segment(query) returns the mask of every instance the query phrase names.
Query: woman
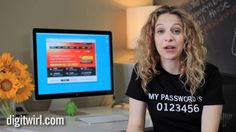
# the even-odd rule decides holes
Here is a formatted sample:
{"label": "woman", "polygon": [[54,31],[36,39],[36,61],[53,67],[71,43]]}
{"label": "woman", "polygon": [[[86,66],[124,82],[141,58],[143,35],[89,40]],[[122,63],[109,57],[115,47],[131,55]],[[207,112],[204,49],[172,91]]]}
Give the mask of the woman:
{"label": "woman", "polygon": [[140,132],[144,131],[146,106],[148,108],[154,127],[154,131],[159,132],[217,132],[219,128],[220,118],[221,117],[223,100],[222,89],[218,68],[211,64],[205,62],[206,56],[206,50],[203,44],[203,38],[198,26],[194,22],[191,16],[184,11],[175,7],[163,6],[158,8],[152,13],[150,15],[142,30],[140,38],[138,42],[137,57],[137,63],[134,68],[128,88],[126,93],[129,97],[129,119],[127,132]]}

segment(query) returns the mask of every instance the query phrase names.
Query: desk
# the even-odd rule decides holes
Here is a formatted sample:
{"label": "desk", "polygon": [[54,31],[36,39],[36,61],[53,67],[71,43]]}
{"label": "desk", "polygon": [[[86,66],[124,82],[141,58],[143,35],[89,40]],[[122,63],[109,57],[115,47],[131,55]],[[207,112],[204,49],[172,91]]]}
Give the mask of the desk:
{"label": "desk", "polygon": [[[65,117],[66,124],[63,126],[23,126],[19,128],[10,127],[6,127],[0,128],[0,132],[117,132],[124,131],[127,127],[128,121],[116,122],[109,123],[95,124],[90,125],[81,121],[76,121],[76,117],[72,117],[66,116]],[[103,107],[93,107],[89,108],[83,108],[79,109],[79,111],[87,113],[91,116],[95,115],[110,114],[122,114],[128,116],[128,111],[123,109],[117,108],[111,109],[113,108]],[[58,117],[58,115],[53,115],[48,112],[39,112],[37,113],[30,113],[30,115],[36,115],[36,117],[40,115],[44,117]],[[152,125],[150,118],[147,115],[145,127],[151,127]],[[81,116],[88,116],[88,115],[78,115]]]}

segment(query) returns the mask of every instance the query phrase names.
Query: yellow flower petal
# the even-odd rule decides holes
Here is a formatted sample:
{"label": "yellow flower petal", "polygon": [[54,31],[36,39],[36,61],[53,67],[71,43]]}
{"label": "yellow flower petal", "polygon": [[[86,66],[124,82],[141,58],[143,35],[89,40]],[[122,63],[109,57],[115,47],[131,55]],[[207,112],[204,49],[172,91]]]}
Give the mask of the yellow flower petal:
{"label": "yellow flower petal", "polygon": [[15,62],[14,60],[10,67],[10,71],[16,74],[16,75],[20,75],[21,73],[22,72],[27,71],[28,66],[24,64],[22,64],[19,60],[15,60]]}
{"label": "yellow flower petal", "polygon": [[0,57],[0,100],[13,100],[18,103],[22,102],[28,99],[32,94],[33,89],[34,91],[34,86],[32,83],[32,76],[28,70],[27,71],[28,66],[27,65],[22,63],[18,60],[13,60],[13,58],[10,53],[3,53]]}
{"label": "yellow flower petal", "polygon": [[0,72],[3,72],[4,66],[2,61],[0,59]]}
{"label": "yellow flower petal", "polygon": [[0,98],[3,99],[10,99],[15,97],[16,95],[17,90],[21,87],[21,85],[14,74],[10,73],[0,73]]}
{"label": "yellow flower petal", "polygon": [[10,70],[11,69],[9,69],[12,62],[13,62],[13,58],[10,53],[4,53],[0,56],[0,60],[3,64],[4,69],[3,70],[7,72]]}
{"label": "yellow flower petal", "polygon": [[34,85],[32,84],[27,84],[25,85],[19,89],[18,90],[16,93],[16,98],[15,96],[14,100],[16,103],[20,103],[28,99],[32,96],[32,92],[34,89]]}

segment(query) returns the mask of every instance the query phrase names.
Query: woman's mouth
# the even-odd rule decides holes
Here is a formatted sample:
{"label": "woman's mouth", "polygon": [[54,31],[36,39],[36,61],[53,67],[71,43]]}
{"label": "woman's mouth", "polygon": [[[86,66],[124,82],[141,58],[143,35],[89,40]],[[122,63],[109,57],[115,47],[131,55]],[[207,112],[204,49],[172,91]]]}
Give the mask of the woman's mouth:
{"label": "woman's mouth", "polygon": [[169,45],[167,46],[165,46],[164,49],[168,51],[173,51],[177,48],[175,46]]}

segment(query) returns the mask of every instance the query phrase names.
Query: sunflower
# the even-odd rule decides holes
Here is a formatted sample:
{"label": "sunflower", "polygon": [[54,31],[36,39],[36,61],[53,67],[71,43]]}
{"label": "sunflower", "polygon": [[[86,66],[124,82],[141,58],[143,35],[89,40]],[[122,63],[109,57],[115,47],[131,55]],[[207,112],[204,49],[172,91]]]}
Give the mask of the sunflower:
{"label": "sunflower", "polygon": [[18,90],[16,93],[16,95],[14,99],[14,100],[16,103],[20,103],[24,101],[29,99],[32,95],[32,91],[34,90],[34,85],[30,83],[26,83],[24,86],[19,89]]}
{"label": "sunflower", "polygon": [[8,72],[11,64],[13,62],[13,58],[10,53],[3,53],[1,57],[0,55],[0,62],[2,62],[3,66],[3,70],[6,72]]}
{"label": "sunflower", "polygon": [[19,60],[15,60],[15,62],[14,60],[10,66],[10,72],[14,73],[18,76],[21,76],[22,73],[25,72],[28,66],[24,64],[22,64]]}
{"label": "sunflower", "polygon": [[3,63],[0,59],[0,73],[3,71],[4,67]]}
{"label": "sunflower", "polygon": [[0,100],[12,100],[18,103],[22,102],[28,99],[32,96],[32,92],[34,89],[34,85],[32,82],[32,76],[30,72],[27,70],[28,66],[27,65],[22,63],[18,60],[14,60],[10,53],[2,53],[4,54],[0,55]]}
{"label": "sunflower", "polygon": [[6,72],[8,73],[0,73],[0,98],[3,99],[11,99],[15,97],[16,95],[17,90],[21,87],[21,85],[19,81],[17,79],[15,75],[16,74],[10,73]]}

